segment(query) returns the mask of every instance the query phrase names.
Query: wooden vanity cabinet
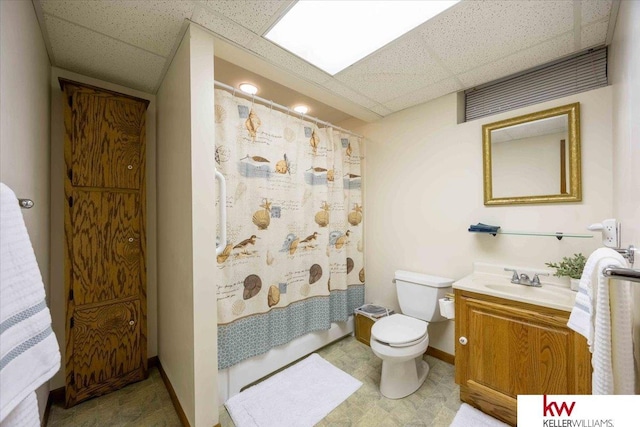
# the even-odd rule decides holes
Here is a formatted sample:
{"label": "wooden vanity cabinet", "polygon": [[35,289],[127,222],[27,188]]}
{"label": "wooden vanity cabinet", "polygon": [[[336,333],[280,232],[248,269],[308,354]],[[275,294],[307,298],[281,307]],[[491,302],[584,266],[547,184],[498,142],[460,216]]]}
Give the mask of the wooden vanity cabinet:
{"label": "wooden vanity cabinet", "polygon": [[567,327],[569,312],[542,307],[455,289],[456,333],[455,365],[456,369],[456,383],[460,384],[460,400],[512,425],[517,423],[517,395],[534,394],[591,394],[591,358],[586,339]]}

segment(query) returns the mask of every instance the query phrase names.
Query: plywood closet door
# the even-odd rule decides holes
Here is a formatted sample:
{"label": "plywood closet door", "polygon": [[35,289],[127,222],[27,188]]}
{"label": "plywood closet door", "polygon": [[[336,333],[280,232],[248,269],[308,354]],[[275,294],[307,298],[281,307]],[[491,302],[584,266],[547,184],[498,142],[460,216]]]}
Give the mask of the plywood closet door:
{"label": "plywood closet door", "polygon": [[65,183],[66,206],[65,211],[65,262],[67,303],[66,352],[66,405],[71,406],[83,400],[110,392],[130,383],[145,378],[147,373],[146,332],[145,194],[144,169],[145,161],[145,123],[146,101],[75,83],[61,80],[65,96],[65,161],[67,168]]}
{"label": "plywood closet door", "polygon": [[136,189],[140,187],[141,151],[140,128],[146,106],[138,102],[106,93],[77,91],[72,96],[73,125],[72,156],[73,167],[72,186],[126,188]]}
{"label": "plywood closet door", "polygon": [[139,295],[141,286],[140,279],[140,209],[139,196],[134,193],[125,193],[102,191],[73,191],[73,207],[71,211],[71,223],[73,231],[72,254],[73,271],[72,282],[75,304],[80,305],[102,302]]}

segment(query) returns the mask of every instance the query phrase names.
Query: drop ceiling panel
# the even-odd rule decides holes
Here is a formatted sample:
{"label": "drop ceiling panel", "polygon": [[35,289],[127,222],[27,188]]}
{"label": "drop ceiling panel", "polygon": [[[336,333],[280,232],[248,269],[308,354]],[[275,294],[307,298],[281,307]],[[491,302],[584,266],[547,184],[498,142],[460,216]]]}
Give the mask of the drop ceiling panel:
{"label": "drop ceiling panel", "polygon": [[399,111],[404,109],[424,102],[423,99],[434,99],[447,94],[463,89],[456,78],[449,78],[420,89],[412,93],[397,97],[397,98],[387,102],[384,105],[392,111]]}
{"label": "drop ceiling panel", "polygon": [[248,47],[248,49],[262,57],[271,63],[276,64],[285,69],[297,74],[306,79],[312,82],[321,83],[325,82],[331,79],[330,75],[287,51],[263,38],[256,38]]}
{"label": "drop ceiling panel", "polygon": [[245,45],[249,43],[258,36],[247,29],[231,21],[204,7],[199,7],[194,13],[192,20],[222,37],[226,39],[234,42],[240,45]]}
{"label": "drop ceiling panel", "polygon": [[586,48],[598,46],[605,44],[608,28],[608,21],[600,21],[587,26],[583,26],[581,30],[581,42],[582,48]]}
{"label": "drop ceiling panel", "polygon": [[521,51],[498,60],[458,75],[465,88],[469,88],[494,80],[532,68],[538,65],[547,63],[571,54],[574,48],[574,38],[573,33],[566,33],[549,41]]}
{"label": "drop ceiling panel", "polygon": [[408,37],[400,39],[383,49],[341,72],[335,76],[337,80],[378,102],[383,103],[402,94],[413,91],[441,80],[450,75],[429,52],[419,33],[414,33]]}
{"label": "drop ceiling panel", "polygon": [[130,45],[52,16],[46,15],[45,20],[55,59],[55,65],[62,68],[150,93],[155,93],[166,59]]}
{"label": "drop ceiling panel", "polygon": [[339,95],[343,97],[359,104],[365,107],[365,108],[369,108],[379,103],[350,88],[345,85],[334,79],[323,84],[324,87]]}
{"label": "drop ceiling panel", "polygon": [[195,7],[192,2],[167,0],[163,1],[131,1],[105,2],[101,1],[81,2],[74,0],[45,0],[41,2],[44,12],[133,45],[165,57],[170,54],[185,18],[190,18]]}
{"label": "drop ceiling panel", "polygon": [[209,0],[200,2],[215,12],[226,17],[259,35],[262,29],[272,23],[274,16],[279,15],[279,11],[295,1],[289,0]]}
{"label": "drop ceiling panel", "polygon": [[447,67],[455,73],[463,72],[491,62],[573,30],[573,3],[569,1],[469,1],[452,8],[423,25],[421,32],[429,45]]}
{"label": "drop ceiling panel", "polygon": [[581,19],[582,25],[590,24],[596,21],[608,18],[611,10],[612,4],[612,0],[600,0],[596,1],[581,1]]}
{"label": "drop ceiling panel", "polygon": [[392,113],[393,113],[393,111],[381,104],[379,104],[370,108],[372,111],[378,114],[383,117]]}

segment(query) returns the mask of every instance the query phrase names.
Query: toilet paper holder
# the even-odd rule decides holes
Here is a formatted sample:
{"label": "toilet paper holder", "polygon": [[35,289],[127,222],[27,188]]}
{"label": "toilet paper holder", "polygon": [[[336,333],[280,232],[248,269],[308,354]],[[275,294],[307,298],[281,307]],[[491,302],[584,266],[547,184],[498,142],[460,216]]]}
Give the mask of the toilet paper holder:
{"label": "toilet paper holder", "polygon": [[455,297],[451,294],[446,294],[444,298],[440,298],[438,302],[439,302],[440,314],[444,317],[448,319],[455,319]]}

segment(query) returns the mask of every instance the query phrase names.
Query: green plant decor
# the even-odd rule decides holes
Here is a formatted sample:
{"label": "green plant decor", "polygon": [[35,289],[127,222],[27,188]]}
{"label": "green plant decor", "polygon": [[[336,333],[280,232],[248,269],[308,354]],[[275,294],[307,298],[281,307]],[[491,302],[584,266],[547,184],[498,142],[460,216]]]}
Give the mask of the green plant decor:
{"label": "green plant decor", "polygon": [[560,277],[565,276],[575,279],[580,279],[586,262],[586,258],[582,253],[578,253],[569,258],[570,257],[563,257],[562,261],[558,263],[545,263],[548,267],[555,268],[557,272],[553,275]]}

